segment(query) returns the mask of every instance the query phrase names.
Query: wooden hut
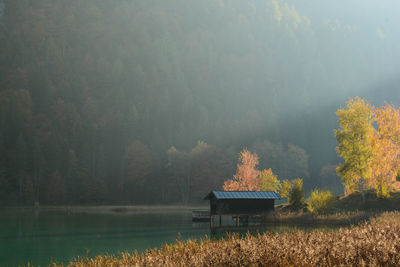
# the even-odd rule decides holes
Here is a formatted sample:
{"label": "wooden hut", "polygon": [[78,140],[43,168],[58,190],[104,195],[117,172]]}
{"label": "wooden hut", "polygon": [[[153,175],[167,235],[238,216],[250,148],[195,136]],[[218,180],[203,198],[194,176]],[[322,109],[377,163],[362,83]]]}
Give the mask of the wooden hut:
{"label": "wooden hut", "polygon": [[256,215],[275,210],[274,209],[275,200],[280,199],[279,195],[274,192],[270,191],[211,191],[203,200],[210,200],[210,213],[211,221],[213,221],[213,215],[220,215],[220,223],[221,221],[221,215],[229,215],[236,216],[237,219],[241,216],[247,216]]}

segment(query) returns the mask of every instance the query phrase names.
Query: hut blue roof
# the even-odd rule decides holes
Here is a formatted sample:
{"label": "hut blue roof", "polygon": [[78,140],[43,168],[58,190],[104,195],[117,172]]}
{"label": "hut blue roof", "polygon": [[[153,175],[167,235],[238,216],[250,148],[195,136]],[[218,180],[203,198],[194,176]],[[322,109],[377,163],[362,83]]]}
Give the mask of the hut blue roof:
{"label": "hut blue roof", "polygon": [[203,199],[206,200],[210,199],[214,196],[217,199],[273,199],[275,200],[280,199],[279,195],[272,191],[212,191]]}

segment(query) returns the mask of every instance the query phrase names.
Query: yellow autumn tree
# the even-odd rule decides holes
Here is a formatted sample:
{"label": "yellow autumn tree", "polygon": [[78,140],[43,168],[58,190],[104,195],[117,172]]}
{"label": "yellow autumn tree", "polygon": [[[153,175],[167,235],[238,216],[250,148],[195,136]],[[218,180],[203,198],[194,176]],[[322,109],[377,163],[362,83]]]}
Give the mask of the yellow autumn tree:
{"label": "yellow autumn tree", "polygon": [[278,193],[280,192],[281,184],[281,183],[277,178],[277,176],[273,173],[271,168],[267,169],[265,169],[261,172],[260,173],[259,178],[260,190],[263,191],[272,191]]}
{"label": "yellow autumn tree", "polygon": [[283,180],[281,184],[280,196],[283,198],[288,198],[292,189],[293,185],[291,181],[287,180]]}
{"label": "yellow autumn tree", "polygon": [[258,178],[260,171],[256,167],[259,162],[258,157],[256,153],[251,153],[249,150],[245,149],[240,152],[238,165],[237,166],[237,171],[233,178],[234,179],[229,179],[224,182],[223,189],[225,191],[259,191],[259,185]]}
{"label": "yellow autumn tree", "polygon": [[369,182],[369,186],[376,189],[377,195],[379,197],[389,197],[390,190],[397,189],[399,182],[396,181],[396,177],[400,166],[399,158],[400,154],[400,111],[393,106],[387,104],[382,107],[374,110],[374,117],[378,127],[373,136],[372,141],[372,149],[373,159],[371,162],[371,167],[372,173]]}
{"label": "yellow autumn tree", "polygon": [[345,187],[345,192],[348,194],[355,191],[360,190],[363,196],[363,201],[365,201],[365,187],[371,177],[371,163],[373,159],[372,144],[374,129],[372,125],[373,119],[373,107],[362,99],[357,97],[348,101],[345,109],[339,109],[336,114],[338,115],[340,128],[335,131],[335,137],[340,145],[337,148],[337,153],[345,160],[337,168],[338,175],[342,178],[342,182]]}

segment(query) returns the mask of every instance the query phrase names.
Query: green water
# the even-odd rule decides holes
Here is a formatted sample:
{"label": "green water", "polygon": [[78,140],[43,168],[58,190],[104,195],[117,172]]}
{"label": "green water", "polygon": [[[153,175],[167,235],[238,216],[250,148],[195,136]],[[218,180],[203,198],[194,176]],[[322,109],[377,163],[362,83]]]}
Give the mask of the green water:
{"label": "green water", "polygon": [[[224,235],[225,230],[210,231],[209,223],[191,223],[191,211],[130,214],[119,213],[111,214],[71,213],[60,211],[7,210],[0,210],[0,266],[17,266],[29,262],[37,266],[45,266],[54,261],[60,263],[67,263],[75,257],[88,255],[93,256],[101,254],[115,254],[126,251],[131,252],[135,250],[140,252],[150,248],[160,247],[162,244],[175,242],[179,234],[181,239],[202,238],[209,236],[220,237]],[[265,227],[272,231],[287,231],[290,227],[263,226],[252,231],[265,231]],[[240,228],[239,231],[246,232],[246,228]]]}

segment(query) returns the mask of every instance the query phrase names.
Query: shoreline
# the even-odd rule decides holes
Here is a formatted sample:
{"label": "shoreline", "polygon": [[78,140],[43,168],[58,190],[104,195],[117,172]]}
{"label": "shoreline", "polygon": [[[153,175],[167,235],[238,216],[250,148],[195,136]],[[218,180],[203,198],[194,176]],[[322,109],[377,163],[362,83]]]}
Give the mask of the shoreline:
{"label": "shoreline", "polygon": [[[209,210],[209,206],[193,205],[104,205],[94,206],[90,205],[86,206],[74,205],[69,206],[67,205],[58,206],[44,205],[38,207],[30,206],[0,207],[0,211],[9,212],[17,211],[26,212],[62,212],[74,214],[99,214],[122,215],[160,213],[188,213],[197,210]],[[335,225],[343,225],[341,226],[356,224],[381,214],[384,211],[362,211],[340,212],[331,214],[321,215],[299,212],[286,212],[276,211],[269,214],[259,215],[259,224],[271,224],[316,225],[320,224]]]}
{"label": "shoreline", "polygon": [[0,210],[9,211],[13,211],[17,210],[24,211],[39,211],[37,212],[46,211],[55,211],[75,213],[97,213],[106,214],[104,213],[113,214],[126,214],[145,213],[149,213],[188,212],[194,210],[201,210],[208,209],[208,206],[192,205],[106,205],[92,206],[66,205],[58,206],[44,205],[42,206],[28,206],[6,207],[0,207]]}

